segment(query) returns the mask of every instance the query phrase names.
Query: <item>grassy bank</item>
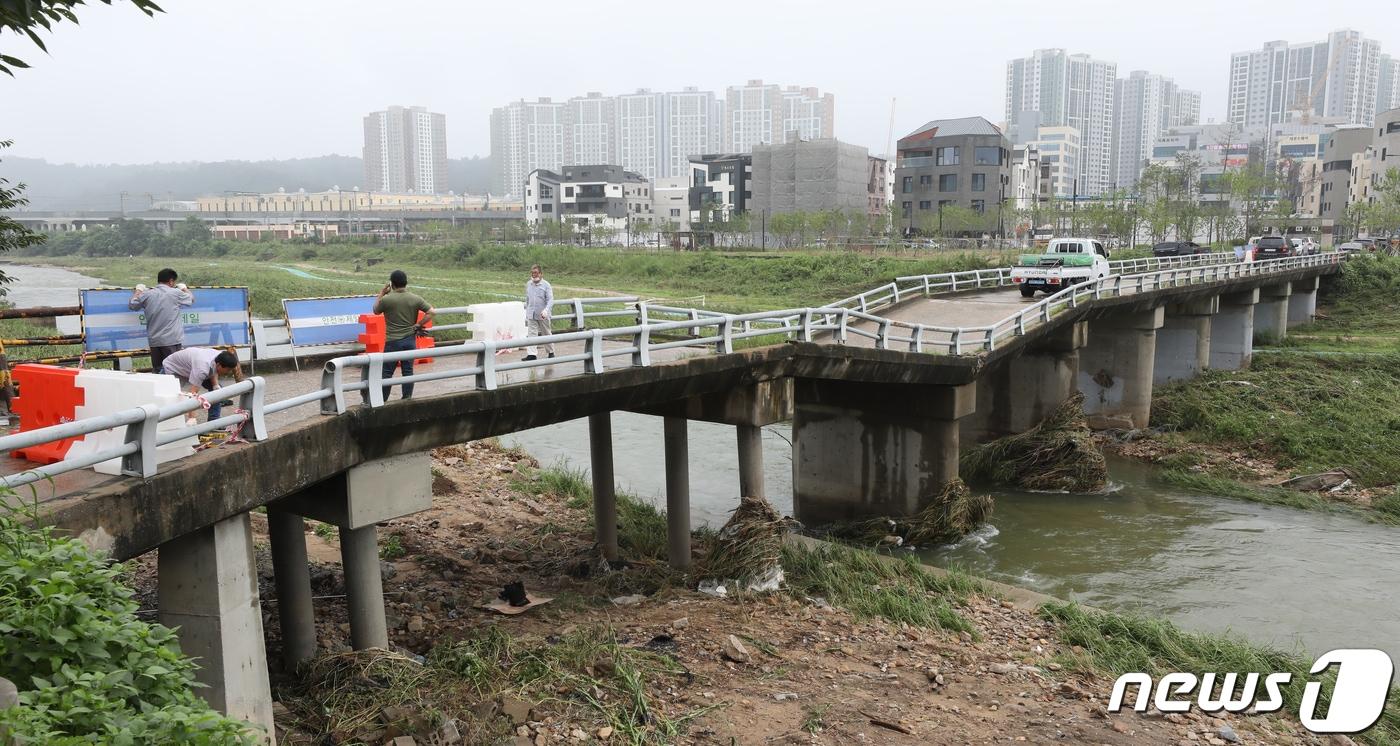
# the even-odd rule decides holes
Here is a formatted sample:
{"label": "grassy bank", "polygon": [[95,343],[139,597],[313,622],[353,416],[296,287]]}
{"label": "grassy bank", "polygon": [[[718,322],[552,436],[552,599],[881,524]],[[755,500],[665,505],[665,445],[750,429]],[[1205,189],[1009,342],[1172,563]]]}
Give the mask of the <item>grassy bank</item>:
{"label": "grassy bank", "polygon": [[[1282,690],[1285,703],[1283,711],[1292,715],[1298,713],[1306,682],[1314,678],[1309,672],[1313,659],[1292,653],[1253,644],[1233,635],[1212,635],[1188,633],[1163,620],[1086,610],[1074,604],[1046,604],[1040,608],[1042,617],[1053,622],[1066,643],[1079,647],[1084,652],[1064,658],[1063,662],[1068,668],[1092,671],[1114,677],[1131,672],[1146,672],[1155,678],[1173,672],[1257,673],[1288,672],[1293,678]],[[1377,724],[1357,737],[1361,742],[1383,746],[1400,745],[1400,689],[1392,688],[1385,707]],[[1336,680],[1336,669],[1332,668],[1318,678],[1323,684],[1317,715],[1324,713]]]}
{"label": "grassy bank", "polygon": [[[174,266],[188,284],[252,286],[254,311],[262,315],[279,315],[281,298],[377,293],[391,269],[402,267],[430,301],[441,306],[519,298],[531,264],[540,264],[556,289],[556,297],[623,294],[683,302],[722,310],[751,311],[813,305],[845,297],[902,276],[1005,265],[1006,256],[991,252],[950,253],[914,258],[874,256],[851,253],[745,255],[714,252],[675,252],[643,253],[618,249],[522,245],[480,247],[253,244],[237,245],[221,256],[102,258],[77,256],[33,257],[32,261],[60,266],[99,277],[111,285],[147,284],[161,267]],[[312,274],[309,279],[288,269]]]}
{"label": "grassy bank", "polygon": [[1166,480],[1183,487],[1225,496],[1309,509],[1336,509],[1338,502],[1323,494],[1294,492],[1258,484],[1214,455],[1231,454],[1270,462],[1287,475],[1315,473],[1344,467],[1352,471],[1365,494],[1354,502],[1371,504],[1374,519],[1400,524],[1400,497],[1393,486],[1400,481],[1400,319],[1400,258],[1363,256],[1347,262],[1340,277],[1326,278],[1321,289],[1318,322],[1290,330],[1289,336],[1271,348],[1257,347],[1250,370],[1208,371],[1196,379],[1159,388],[1154,392],[1152,424],[1178,431],[1164,443],[1177,452],[1167,460]]}

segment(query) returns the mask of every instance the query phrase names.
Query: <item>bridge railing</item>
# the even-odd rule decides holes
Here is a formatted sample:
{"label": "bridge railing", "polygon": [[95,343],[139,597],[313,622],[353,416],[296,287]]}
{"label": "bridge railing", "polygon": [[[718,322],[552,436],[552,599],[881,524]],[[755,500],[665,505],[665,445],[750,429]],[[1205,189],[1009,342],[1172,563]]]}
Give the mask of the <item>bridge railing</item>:
{"label": "bridge railing", "polygon": [[[504,384],[502,374],[582,362],[585,374],[603,373],[610,359],[623,358],[627,367],[651,365],[653,353],[680,348],[706,348],[720,354],[733,352],[737,342],[770,335],[811,342],[828,333],[839,344],[856,337],[873,340],[876,348],[959,355],[992,350],[1091,300],[1276,273],[1343,262],[1344,254],[1332,253],[1243,263],[1195,262],[1132,275],[1115,275],[1066,288],[995,323],[974,328],[910,324],[871,313],[871,305],[895,302],[907,292],[923,293],[924,276],[915,285],[904,278],[865,294],[865,306],[837,305],[735,314],[640,303],[633,309],[606,312],[612,315],[638,315],[640,323],[509,340],[451,343],[424,350],[353,355],[330,359],[325,365],[320,389],[274,403],[264,402],[265,381],[257,376],[204,395],[208,402],[239,399],[238,412],[213,421],[167,431],[158,431],[159,423],[203,408],[199,400],[191,399],[163,407],[148,405],[108,415],[0,437],[0,453],[126,426],[123,445],[4,477],[2,483],[14,487],[122,457],[122,474],[145,477],[155,475],[158,446],[235,425],[246,440],[267,438],[266,415],[319,402],[322,413],[339,414],[349,409],[348,393],[359,392],[371,408],[385,405],[384,386],[471,377],[477,389],[492,390]],[[437,366],[434,370],[392,379],[382,377],[383,364],[425,357],[445,361],[462,357],[465,367]],[[500,353],[538,345],[580,343],[583,350],[535,360],[497,360]],[[1003,281],[998,269],[930,276],[951,286],[981,287]],[[347,379],[351,370],[361,373],[358,381]],[[681,319],[665,320],[665,315],[684,315]]]}
{"label": "bridge railing", "polygon": [[[237,426],[239,436],[247,440],[264,440],[268,433],[264,418],[268,410],[264,402],[265,380],[261,377],[253,377],[195,398],[191,398],[163,406],[148,404],[114,413],[27,431],[0,438],[0,453],[93,434],[119,427],[126,427],[124,442],[119,445],[3,477],[3,483],[11,488],[51,478],[63,473],[89,467],[116,458],[121,458],[121,473],[128,476],[149,477],[156,473],[159,447],[204,434]],[[177,418],[184,419],[188,414],[204,409],[205,401],[211,404],[238,399],[237,410],[232,414],[205,422],[174,429],[159,430],[160,423]]]}

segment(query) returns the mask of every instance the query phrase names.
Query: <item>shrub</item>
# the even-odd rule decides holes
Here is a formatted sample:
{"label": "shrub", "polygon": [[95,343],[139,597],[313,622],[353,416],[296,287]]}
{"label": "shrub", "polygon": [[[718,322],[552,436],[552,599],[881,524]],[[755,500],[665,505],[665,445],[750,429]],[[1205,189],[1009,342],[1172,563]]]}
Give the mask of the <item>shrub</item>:
{"label": "shrub", "polygon": [[19,689],[19,706],[0,711],[0,729],[12,743],[94,742],[120,744],[153,743],[214,744],[246,744],[255,742],[250,725],[218,714],[193,693],[195,664],[180,652],[172,629],[138,620],[131,590],[120,583],[121,565],[107,563],[76,540],[57,536],[51,528],[32,529],[21,523],[23,512],[13,512],[0,500],[0,669]]}

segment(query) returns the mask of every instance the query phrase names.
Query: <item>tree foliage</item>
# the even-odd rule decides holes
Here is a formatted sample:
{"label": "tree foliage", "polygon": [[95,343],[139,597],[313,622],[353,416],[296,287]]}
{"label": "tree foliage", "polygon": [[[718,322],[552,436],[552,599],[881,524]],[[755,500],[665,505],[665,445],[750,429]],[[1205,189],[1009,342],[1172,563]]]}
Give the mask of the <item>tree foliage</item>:
{"label": "tree foliage", "polygon": [[[78,24],[76,9],[86,4],[86,0],[0,0],[0,32],[7,31],[27,36],[40,50],[48,51],[39,31],[52,31],[53,26],[65,22]],[[118,2],[128,2],[149,16],[163,11],[153,0],[98,0],[104,4],[112,5]],[[0,52],[0,71],[13,77],[13,68],[29,68],[28,64],[18,58]]]}
{"label": "tree foliage", "polygon": [[139,620],[132,591],[120,582],[122,566],[110,564],[77,540],[56,534],[52,527],[31,528],[23,524],[26,512],[0,502],[0,671],[19,688],[19,706],[0,710],[0,729],[14,743],[142,743],[243,744],[254,741],[248,725],[215,712],[194,694],[196,664],[180,653],[173,630]]}
{"label": "tree foliage", "polygon": [[[7,179],[0,177],[0,253],[44,243],[45,237],[29,230],[12,218],[5,215],[3,211],[13,210],[27,204],[28,200],[22,195],[26,185],[22,183],[10,187]],[[13,278],[0,271],[0,296],[4,295],[3,285],[11,282]],[[7,148],[13,143],[9,140],[0,141],[0,150]]]}

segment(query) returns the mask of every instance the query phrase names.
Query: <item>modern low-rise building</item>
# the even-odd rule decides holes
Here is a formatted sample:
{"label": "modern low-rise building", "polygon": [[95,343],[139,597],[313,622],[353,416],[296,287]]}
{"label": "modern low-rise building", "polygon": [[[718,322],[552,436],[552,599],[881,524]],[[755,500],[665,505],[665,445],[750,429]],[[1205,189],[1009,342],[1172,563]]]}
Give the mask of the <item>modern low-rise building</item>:
{"label": "modern low-rise building", "polygon": [[1361,177],[1355,171],[1373,142],[1374,130],[1369,126],[1351,126],[1337,129],[1328,140],[1322,159],[1322,173],[1318,203],[1318,217],[1341,222],[1354,195],[1359,194],[1357,187]]}
{"label": "modern low-rise building", "polygon": [[691,187],[690,178],[686,176],[667,177],[653,181],[653,211],[658,229],[682,232],[690,230],[690,191]]}
{"label": "modern low-rise building", "polygon": [[618,235],[632,230],[649,230],[655,216],[650,182],[641,176],[615,165],[579,165],[565,167],[558,172],[538,168],[528,175],[525,187],[525,219],[535,227],[544,222],[559,222],[571,226],[576,234],[587,234],[597,229]]}
{"label": "modern low-rise building", "polygon": [[[941,218],[941,213],[949,206],[967,208],[984,215],[999,213],[1010,185],[1012,144],[998,127],[982,117],[932,120],[898,141],[894,200],[898,205],[895,216],[896,224],[907,232],[924,231]],[[1004,230],[1004,223],[989,218],[988,224]]]}
{"label": "modern low-rise building", "polygon": [[1044,171],[1043,187],[1037,197],[1045,200],[1056,199],[1071,199],[1085,194],[1079,181],[1080,165],[1083,149],[1081,134],[1077,128],[1064,126],[1051,127],[1039,127],[1025,146],[1038,152],[1040,166]]}
{"label": "modern low-rise building", "polygon": [[1007,199],[1014,208],[1020,210],[1031,209],[1042,200],[1041,191],[1042,178],[1041,157],[1036,146],[1027,144],[1027,146],[1013,149],[1010,173],[1010,188],[1007,194]]}
{"label": "modern low-rise building", "polygon": [[705,154],[690,158],[691,184],[689,195],[692,222],[707,220],[727,220],[730,216],[748,210],[752,197],[752,156],[748,154]]}
{"label": "modern low-rise building", "polygon": [[794,212],[842,211],[868,211],[870,202],[870,162],[866,147],[840,142],[834,139],[803,140],[771,145],[759,144],[752,148],[752,200],[747,209],[771,215]]}

